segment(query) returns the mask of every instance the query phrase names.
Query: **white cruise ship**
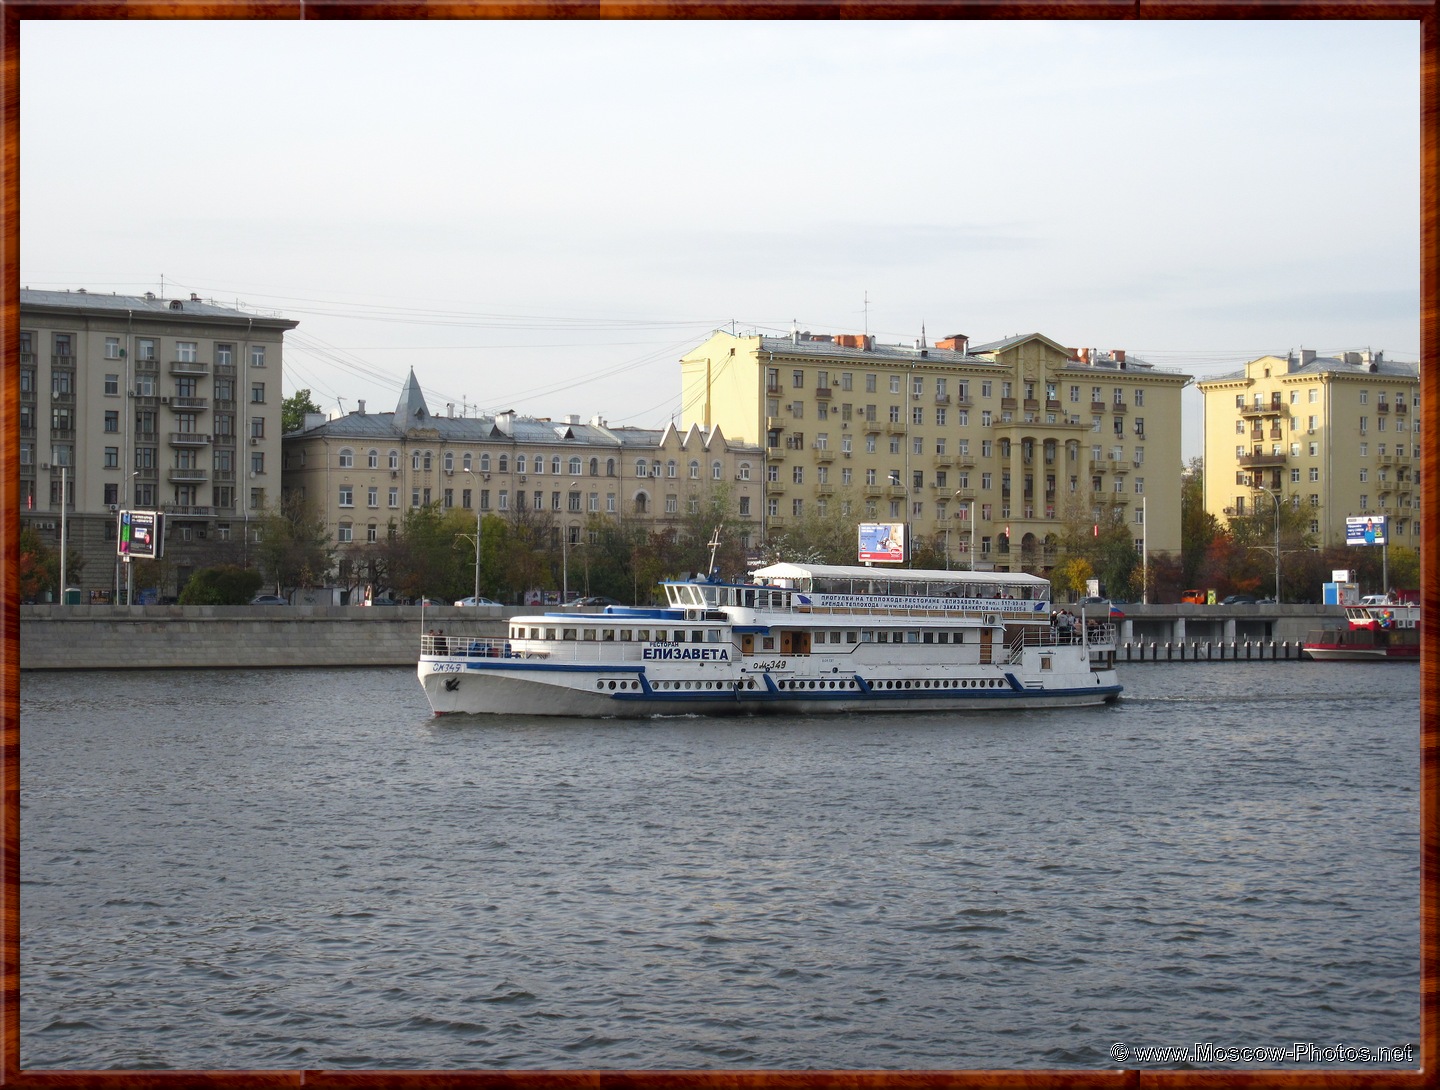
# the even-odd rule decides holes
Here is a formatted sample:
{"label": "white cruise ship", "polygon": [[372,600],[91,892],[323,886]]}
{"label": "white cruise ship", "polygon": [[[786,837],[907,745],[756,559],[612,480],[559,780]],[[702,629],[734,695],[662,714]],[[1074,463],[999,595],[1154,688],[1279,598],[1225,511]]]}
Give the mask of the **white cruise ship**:
{"label": "white cruise ship", "polygon": [[1115,700],[1122,690],[1115,673],[1115,630],[1108,617],[1052,617],[1048,580],[1027,574],[779,564],[757,570],[749,584],[699,580],[664,582],[668,605],[662,608],[608,607],[592,614],[566,611],[514,616],[503,639],[452,634],[423,636],[417,676],[434,713],[637,717],[680,714],[730,715],[897,711],[987,711],[1101,704]]}

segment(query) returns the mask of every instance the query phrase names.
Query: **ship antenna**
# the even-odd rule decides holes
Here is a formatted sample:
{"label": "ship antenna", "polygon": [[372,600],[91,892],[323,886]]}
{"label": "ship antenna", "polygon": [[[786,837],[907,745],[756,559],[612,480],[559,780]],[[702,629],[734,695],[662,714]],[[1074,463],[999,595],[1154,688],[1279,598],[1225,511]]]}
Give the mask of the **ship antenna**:
{"label": "ship antenna", "polygon": [[716,553],[720,544],[720,534],[721,528],[718,524],[709,543],[711,549],[709,566],[710,574],[712,575],[716,572],[715,563]]}

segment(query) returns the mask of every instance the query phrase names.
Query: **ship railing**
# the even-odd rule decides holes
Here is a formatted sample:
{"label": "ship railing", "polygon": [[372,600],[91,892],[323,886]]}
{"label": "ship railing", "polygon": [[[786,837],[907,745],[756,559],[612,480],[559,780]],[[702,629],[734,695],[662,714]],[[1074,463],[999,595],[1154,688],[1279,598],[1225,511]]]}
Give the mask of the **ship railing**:
{"label": "ship railing", "polygon": [[1054,625],[1022,628],[1013,636],[1008,645],[1009,661],[1013,663],[1019,662],[1026,648],[1037,648],[1078,645],[1083,644],[1092,650],[1110,650],[1114,648],[1117,635],[1117,626],[1109,623],[1092,623],[1082,628],[1079,624],[1068,627]]}
{"label": "ship railing", "polygon": [[422,637],[421,654],[431,656],[487,658],[527,658],[548,657],[548,651],[517,646],[517,642],[506,638],[475,637],[459,635],[427,634]]}
{"label": "ship railing", "polygon": [[997,616],[1005,623],[1034,622],[1037,614],[1029,611],[1003,611],[981,608],[949,609],[931,609],[875,606],[819,607],[806,606],[793,608],[790,612],[808,615],[867,616],[933,618],[952,618],[981,619],[991,616]]}

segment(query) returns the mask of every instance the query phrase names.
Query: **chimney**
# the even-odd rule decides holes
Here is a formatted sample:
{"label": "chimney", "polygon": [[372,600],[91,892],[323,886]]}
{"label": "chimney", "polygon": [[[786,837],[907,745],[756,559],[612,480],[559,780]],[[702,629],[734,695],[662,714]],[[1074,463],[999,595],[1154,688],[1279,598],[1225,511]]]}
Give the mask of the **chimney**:
{"label": "chimney", "polygon": [[302,430],[307,431],[325,424],[327,419],[324,413],[305,413]]}
{"label": "chimney", "polygon": [[1078,349],[1078,358],[1082,364],[1089,365],[1090,361],[1090,349],[1087,347]]}
{"label": "chimney", "polygon": [[515,410],[507,410],[497,414],[495,419],[496,425],[503,434],[513,436],[514,432],[513,426],[515,417]]}
{"label": "chimney", "polygon": [[1307,365],[1315,360],[1317,354],[1315,350],[1309,350],[1302,348],[1300,350],[1300,365],[1303,366]]}
{"label": "chimney", "polygon": [[192,292],[190,296],[190,302],[199,302],[200,300],[198,294]]}

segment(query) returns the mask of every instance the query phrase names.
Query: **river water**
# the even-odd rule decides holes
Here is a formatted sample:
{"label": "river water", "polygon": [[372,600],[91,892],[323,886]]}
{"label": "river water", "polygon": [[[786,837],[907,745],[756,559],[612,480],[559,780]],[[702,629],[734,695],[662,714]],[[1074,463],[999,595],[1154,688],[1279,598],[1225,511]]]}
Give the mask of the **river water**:
{"label": "river water", "polygon": [[[1411,664],[1241,663],[1121,668],[1126,697],[1112,707],[971,718],[926,714],[796,719],[600,721],[431,717],[410,669],[43,673],[22,676],[21,1065],[34,1068],[795,1068],[1417,1067],[1419,1022],[1419,669]],[[1159,1059],[1144,1051],[1198,1044],[1220,1050]],[[1287,1049],[1279,1062],[1240,1049]]]}

